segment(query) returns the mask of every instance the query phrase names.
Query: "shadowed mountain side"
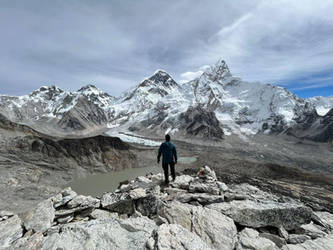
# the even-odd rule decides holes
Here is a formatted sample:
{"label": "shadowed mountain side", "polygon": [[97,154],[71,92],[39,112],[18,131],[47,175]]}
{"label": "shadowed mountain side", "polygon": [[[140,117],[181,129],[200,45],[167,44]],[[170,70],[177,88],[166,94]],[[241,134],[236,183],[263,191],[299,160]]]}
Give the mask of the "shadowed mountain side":
{"label": "shadowed mountain side", "polygon": [[333,107],[326,115],[322,116],[318,115],[316,111],[308,113],[301,117],[297,120],[297,124],[293,127],[289,128],[286,132],[288,135],[292,135],[296,137],[310,140],[320,142],[333,142]]}

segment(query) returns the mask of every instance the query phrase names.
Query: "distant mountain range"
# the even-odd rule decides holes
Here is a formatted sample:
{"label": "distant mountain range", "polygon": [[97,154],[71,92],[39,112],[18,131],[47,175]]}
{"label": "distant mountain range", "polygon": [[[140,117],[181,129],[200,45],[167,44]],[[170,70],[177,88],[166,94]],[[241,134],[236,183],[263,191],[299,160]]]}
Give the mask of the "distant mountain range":
{"label": "distant mountain range", "polygon": [[44,86],[28,95],[16,97],[0,95],[0,112],[11,120],[19,123],[26,124],[44,133],[73,134],[88,134],[96,130],[108,128],[120,131],[128,131],[151,136],[171,133],[180,137],[193,137],[219,139],[232,134],[245,135],[260,133],[283,133],[317,141],[331,141],[333,137],[333,97],[317,97],[305,99],[296,96],[282,87],[254,82],[247,82],[237,77],[233,77],[225,61],[219,60],[216,64],[211,66],[199,77],[186,83],[179,84],[165,71],[159,70],[136,86],[117,98],[101,91],[92,85],[88,85],[75,92],[66,92],[54,86],[46,87]]}

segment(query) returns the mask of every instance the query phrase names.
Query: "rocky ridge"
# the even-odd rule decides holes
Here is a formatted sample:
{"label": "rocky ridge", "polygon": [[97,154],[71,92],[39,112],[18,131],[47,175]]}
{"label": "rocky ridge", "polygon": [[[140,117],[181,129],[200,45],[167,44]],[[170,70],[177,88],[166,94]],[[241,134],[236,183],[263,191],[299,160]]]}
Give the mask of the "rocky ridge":
{"label": "rocky ridge", "polygon": [[281,197],[268,193],[248,184],[234,185],[227,185],[217,180],[215,174],[209,167],[204,167],[196,176],[184,175],[177,176],[176,181],[164,187],[161,174],[138,177],[127,184],[121,185],[115,192],[103,194],[100,198],[78,195],[68,187],[58,194],[42,202],[33,210],[18,216],[8,211],[0,211],[0,249],[146,249],[286,249],[330,249],[333,245],[333,215],[327,212],[314,211],[298,201],[285,197]]}

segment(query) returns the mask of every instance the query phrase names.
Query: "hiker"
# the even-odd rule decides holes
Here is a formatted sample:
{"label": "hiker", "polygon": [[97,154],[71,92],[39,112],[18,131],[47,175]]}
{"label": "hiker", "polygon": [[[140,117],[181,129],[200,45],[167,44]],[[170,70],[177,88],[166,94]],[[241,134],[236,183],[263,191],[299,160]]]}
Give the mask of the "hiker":
{"label": "hiker", "polygon": [[157,159],[157,163],[159,164],[161,155],[162,155],[162,165],[164,172],[165,180],[165,184],[169,184],[169,166],[170,164],[170,168],[173,181],[174,181],[176,177],[175,174],[175,164],[177,164],[177,154],[175,146],[170,142],[170,135],[166,134],[168,135],[165,135],[165,142],[162,143],[159,148]]}

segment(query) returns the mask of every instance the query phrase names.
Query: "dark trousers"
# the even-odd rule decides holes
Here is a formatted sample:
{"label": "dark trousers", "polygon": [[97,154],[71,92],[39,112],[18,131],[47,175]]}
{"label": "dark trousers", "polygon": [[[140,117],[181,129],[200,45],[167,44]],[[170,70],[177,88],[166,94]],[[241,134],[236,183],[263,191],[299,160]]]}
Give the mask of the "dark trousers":
{"label": "dark trousers", "polygon": [[164,171],[165,183],[169,183],[169,166],[170,164],[171,176],[172,174],[172,179],[175,180],[175,163],[173,162],[171,163],[162,163],[162,166]]}

